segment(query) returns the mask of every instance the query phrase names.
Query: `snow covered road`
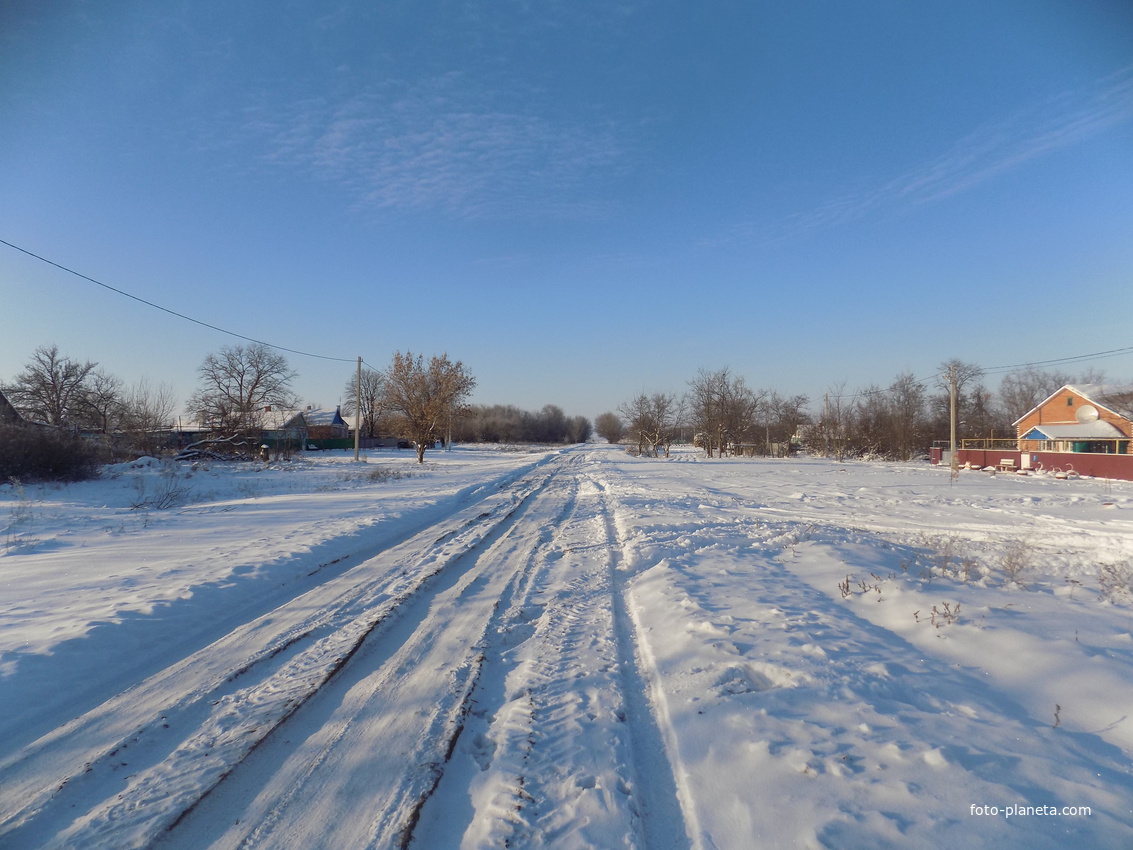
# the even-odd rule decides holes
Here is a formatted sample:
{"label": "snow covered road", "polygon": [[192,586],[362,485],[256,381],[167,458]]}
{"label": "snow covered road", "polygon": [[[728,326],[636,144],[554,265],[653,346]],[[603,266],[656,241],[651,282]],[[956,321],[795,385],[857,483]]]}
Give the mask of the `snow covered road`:
{"label": "snow covered road", "polygon": [[[470,450],[441,455],[413,478],[359,478],[348,463],[307,464],[313,487],[293,484],[302,471],[257,469],[256,489],[228,471],[211,473],[213,493],[129,529],[136,563],[123,563],[123,536],[104,529],[137,511],[114,505],[113,481],[29,494],[7,488],[17,542],[0,561],[10,599],[0,611],[0,707],[8,718],[0,751],[0,845],[7,847],[405,847],[420,848],[555,847],[632,848],[865,847],[1128,847],[1133,833],[1133,617],[1133,488],[1126,484],[965,474],[958,482],[929,467],[798,461],[636,459],[605,446],[511,455]],[[374,457],[365,467],[391,468],[399,459]]]}

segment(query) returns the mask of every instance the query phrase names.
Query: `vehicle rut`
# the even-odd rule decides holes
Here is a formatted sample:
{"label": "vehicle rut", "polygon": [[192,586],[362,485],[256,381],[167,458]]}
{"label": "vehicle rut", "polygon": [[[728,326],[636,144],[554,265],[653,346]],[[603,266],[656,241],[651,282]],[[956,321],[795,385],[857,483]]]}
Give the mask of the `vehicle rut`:
{"label": "vehicle rut", "polygon": [[433,850],[461,847],[520,847],[537,845],[614,846],[658,850],[690,846],[649,683],[639,668],[637,637],[622,598],[626,563],[604,485],[582,462],[573,467],[569,493],[563,493],[557,519],[534,546],[526,580],[485,649],[484,665],[465,732],[433,798],[424,807],[412,847]]}
{"label": "vehicle rut", "polygon": [[[0,766],[0,836],[6,847],[96,846],[145,846],[188,811],[276,728],[341,671],[367,638],[436,577],[486,541],[555,474],[556,465],[533,470],[403,542],[389,548],[252,621],[18,751]],[[18,774],[19,782],[7,782],[5,773]]]}
{"label": "vehicle rut", "polygon": [[[201,842],[220,847],[328,846],[403,847],[411,841],[424,805],[434,791],[474,709],[472,695],[482,675],[485,647],[508,619],[524,585],[535,540],[555,518],[562,475],[559,470],[480,545],[467,551],[443,575],[401,609],[387,628],[368,639],[338,679],[324,687],[182,823],[161,844],[168,847],[199,846]],[[347,800],[350,818],[330,823],[318,813],[342,807]]]}

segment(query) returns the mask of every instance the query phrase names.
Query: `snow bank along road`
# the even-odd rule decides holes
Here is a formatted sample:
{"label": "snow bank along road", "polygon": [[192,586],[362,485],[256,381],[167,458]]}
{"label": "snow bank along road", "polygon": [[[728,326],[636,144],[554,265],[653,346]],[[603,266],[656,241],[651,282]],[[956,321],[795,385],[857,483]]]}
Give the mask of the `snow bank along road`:
{"label": "snow bank along road", "polygon": [[[0,750],[0,847],[327,847],[590,847],[683,848],[940,846],[949,840],[975,847],[1128,847],[1133,841],[1133,674],[1130,602],[1120,584],[1133,554],[1133,493],[1097,484],[969,477],[952,486],[945,470],[812,464],[635,460],[607,447],[544,454],[445,501],[424,520],[406,517],[370,551],[350,553],[237,622],[203,647],[163,631],[162,665],[133,680],[108,663],[114,696],[74,700],[64,723]],[[1020,563],[1014,583],[999,567]]]}

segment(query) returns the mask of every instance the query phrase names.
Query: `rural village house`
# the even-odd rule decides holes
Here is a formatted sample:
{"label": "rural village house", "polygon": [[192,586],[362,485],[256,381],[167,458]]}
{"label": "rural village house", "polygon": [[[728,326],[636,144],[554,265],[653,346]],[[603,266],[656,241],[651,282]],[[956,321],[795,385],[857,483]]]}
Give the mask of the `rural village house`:
{"label": "rural village house", "polygon": [[344,448],[350,440],[350,428],[338,409],[308,407],[302,410],[280,410],[266,409],[263,414],[262,437],[264,442],[274,447],[290,446],[294,448]]}
{"label": "rural village house", "polygon": [[968,468],[1012,471],[1022,474],[1038,471],[1054,473],[1058,477],[1088,476],[1133,481],[1133,386],[1081,385],[1064,385],[1015,422],[1016,438],[1014,447],[995,448],[989,445],[962,448],[958,453],[958,462]]}
{"label": "rural village house", "polygon": [[20,424],[23,420],[19,413],[1,391],[0,393],[0,424]]}
{"label": "rural village house", "polygon": [[1133,391],[1098,385],[1068,385],[1061,388],[1015,422],[1021,452],[1035,452],[1129,454],[1133,435],[1133,420],[1130,409],[1133,404]]}

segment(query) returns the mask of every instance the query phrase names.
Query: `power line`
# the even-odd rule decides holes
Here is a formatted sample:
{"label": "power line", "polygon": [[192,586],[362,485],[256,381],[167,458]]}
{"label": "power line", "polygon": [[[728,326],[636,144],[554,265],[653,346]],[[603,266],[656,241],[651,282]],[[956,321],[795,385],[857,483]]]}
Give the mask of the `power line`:
{"label": "power line", "polygon": [[1133,353],[1133,346],[1106,351],[1072,356],[1062,358],[1003,366],[990,367],[984,370],[986,374],[994,374],[1019,368],[1032,367],[1041,367],[1072,363],[1117,356]]}
{"label": "power line", "polygon": [[[1001,374],[1017,369],[1030,367],[1041,368],[1119,356],[1127,354],[1133,354],[1133,347],[1123,348],[1046,360],[982,368],[982,375],[990,375]],[[864,390],[858,390],[848,394],[826,394],[831,398],[839,400],[848,399],[852,401],[861,396],[878,395],[887,394],[891,388],[876,388]],[[928,389],[933,378],[920,379],[913,376],[912,384],[926,390]]]}
{"label": "power line", "polygon": [[277,345],[228,330],[170,309],[95,279],[0,238],[0,243],[47,264],[115,293],[176,317],[230,336],[278,350],[301,356],[337,362],[355,362],[356,358],[348,358],[334,357],[312,353]]}

